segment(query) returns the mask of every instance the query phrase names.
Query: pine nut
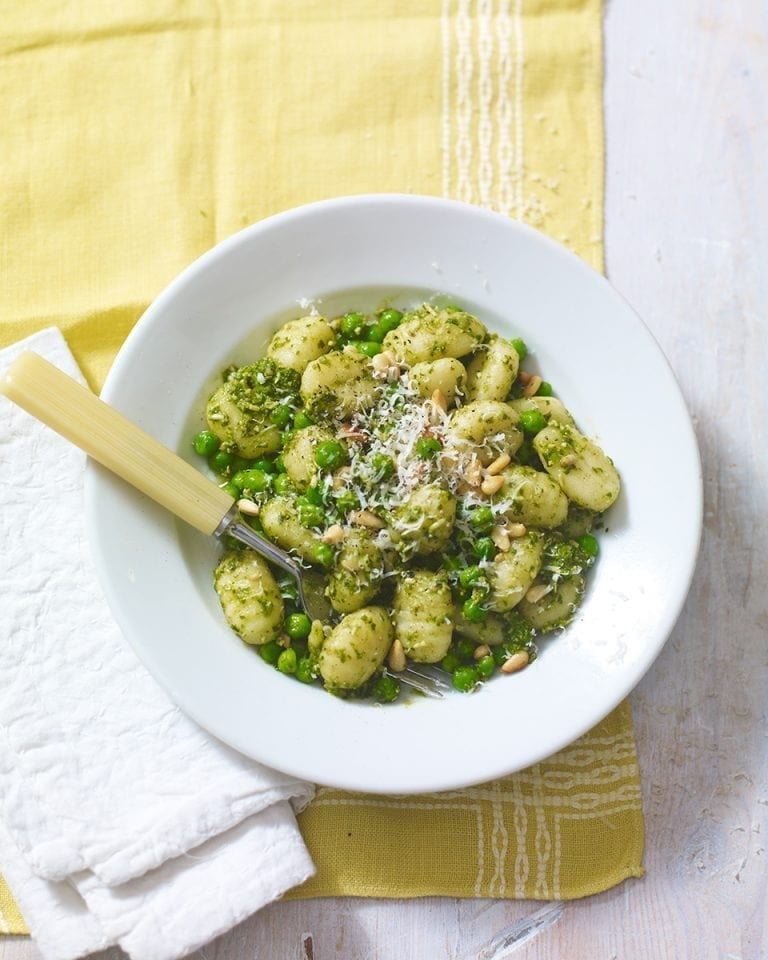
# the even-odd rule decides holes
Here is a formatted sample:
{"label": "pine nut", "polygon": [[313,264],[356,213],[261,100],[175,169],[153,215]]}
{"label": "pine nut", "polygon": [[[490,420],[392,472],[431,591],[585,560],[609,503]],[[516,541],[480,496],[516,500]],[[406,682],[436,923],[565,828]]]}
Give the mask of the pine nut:
{"label": "pine nut", "polygon": [[525,600],[530,603],[534,604],[538,602],[552,590],[552,586],[549,584],[539,583],[531,586],[525,595]]}
{"label": "pine nut", "polygon": [[480,488],[482,493],[488,496],[491,496],[497,493],[505,483],[504,477],[500,476],[491,476],[482,481]]}
{"label": "pine nut", "polygon": [[401,641],[397,638],[393,641],[388,654],[387,661],[389,669],[395,672],[402,672],[406,667],[407,663],[405,653]]}
{"label": "pine nut", "polygon": [[527,666],[530,660],[528,652],[523,650],[516,653],[510,657],[501,665],[500,670],[503,673],[508,674],[516,672]]}
{"label": "pine nut", "polygon": [[393,378],[396,379],[399,374],[399,366],[393,354],[388,351],[384,351],[374,356],[371,361],[372,369],[375,377],[390,379],[390,372],[394,366],[397,371],[397,375]]}
{"label": "pine nut", "polygon": [[490,536],[498,550],[505,552],[509,551],[511,545],[509,535],[505,527],[501,526],[496,526],[491,531]]}
{"label": "pine nut", "polygon": [[391,364],[387,369],[386,374],[386,378],[388,383],[393,383],[399,379],[401,371],[399,365],[395,364]]}
{"label": "pine nut", "polygon": [[355,511],[349,514],[350,521],[354,524],[367,527],[371,529],[383,529],[387,524],[374,514],[366,510]]}
{"label": "pine nut", "polygon": [[527,398],[534,396],[537,392],[543,381],[542,377],[538,375],[533,375],[523,390],[523,396]]}
{"label": "pine nut", "polygon": [[490,647],[486,644],[479,644],[473,653],[473,657],[477,662],[484,657],[491,655],[491,651]]}
{"label": "pine nut", "polygon": [[237,501],[237,509],[243,514],[249,516],[257,516],[260,511],[259,505],[248,499],[242,498]]}
{"label": "pine nut", "polygon": [[518,378],[521,383],[524,387],[529,383],[532,378],[531,374],[524,370],[520,370],[518,373]]}
{"label": "pine nut", "polygon": [[509,536],[514,539],[522,537],[526,535],[527,529],[525,525],[521,523],[512,523],[507,525],[506,529]]}
{"label": "pine nut", "polygon": [[565,467],[573,466],[576,462],[577,458],[576,458],[575,454],[571,453],[567,454],[560,459],[560,466]]}
{"label": "pine nut", "polygon": [[475,459],[470,464],[465,473],[464,478],[471,487],[479,487],[482,482],[482,469],[479,461]]}
{"label": "pine nut", "polygon": [[321,539],[324,543],[331,544],[339,543],[344,537],[344,529],[338,524],[332,524],[325,532]]}
{"label": "pine nut", "polygon": [[493,461],[486,469],[486,475],[491,476],[498,475],[504,468],[510,464],[512,458],[507,454],[502,454]]}
{"label": "pine nut", "polygon": [[446,413],[448,406],[447,399],[444,393],[439,389],[435,389],[431,396],[432,403]]}
{"label": "pine nut", "polygon": [[383,353],[379,353],[373,357],[371,362],[374,374],[380,376],[386,376],[390,363]]}

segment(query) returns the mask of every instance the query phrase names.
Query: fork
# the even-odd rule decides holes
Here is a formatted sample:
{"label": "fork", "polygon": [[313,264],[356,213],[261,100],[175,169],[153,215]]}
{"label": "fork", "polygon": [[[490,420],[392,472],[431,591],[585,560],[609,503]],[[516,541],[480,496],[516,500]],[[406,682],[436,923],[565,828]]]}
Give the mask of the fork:
{"label": "fork", "polygon": [[[201,532],[219,539],[230,536],[240,541],[292,576],[296,583],[301,604],[311,620],[326,621],[332,611],[325,594],[322,575],[316,571],[304,569],[291,555],[260,535],[244,521],[233,498],[197,470],[75,380],[35,353],[26,350],[0,377],[0,392],[135,488]],[[416,668],[410,667],[396,675],[402,682],[428,696],[440,697],[451,687],[439,678]]]}

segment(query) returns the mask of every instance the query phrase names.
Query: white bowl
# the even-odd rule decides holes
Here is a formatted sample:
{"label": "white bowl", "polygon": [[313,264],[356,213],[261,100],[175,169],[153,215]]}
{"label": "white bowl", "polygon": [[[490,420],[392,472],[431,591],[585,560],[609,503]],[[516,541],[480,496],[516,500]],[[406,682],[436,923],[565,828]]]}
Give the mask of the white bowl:
{"label": "white bowl", "polygon": [[101,396],[193,463],[190,438],[202,424],[203,399],[223,367],[259,357],[272,330],[312,301],[330,315],[351,309],[374,309],[385,297],[395,305],[440,293],[448,295],[504,336],[523,336],[533,354],[526,367],[541,370],[587,434],[596,437],[616,463],[624,482],[621,497],[608,516],[599,561],[590,573],[588,595],[576,621],[561,634],[542,642],[536,663],[518,675],[496,677],[475,693],[382,706],[339,699],[280,674],[240,641],[225,624],[211,582],[218,544],[191,530],[95,465],[90,467],[86,485],[89,529],[104,589],[118,623],[146,666],[184,711],[224,742],[271,766],[318,783],[377,793],[411,793],[455,788],[514,772],[555,753],[602,719],[631,691],[660,651],[680,611],[692,577],[701,529],[701,472],[696,442],[685,405],[665,358],[641,320],[605,280],[567,250],[527,226],[468,205],[427,197],[372,195],[321,202],[271,217],[233,236],[193,263],[152,304],[120,349]]}

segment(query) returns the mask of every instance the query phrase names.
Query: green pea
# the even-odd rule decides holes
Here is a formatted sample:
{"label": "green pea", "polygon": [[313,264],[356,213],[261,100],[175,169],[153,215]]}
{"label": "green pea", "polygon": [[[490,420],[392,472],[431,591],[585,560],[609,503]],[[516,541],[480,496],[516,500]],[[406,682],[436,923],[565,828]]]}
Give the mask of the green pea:
{"label": "green pea", "polygon": [[321,443],[316,447],[314,458],[317,465],[324,469],[334,470],[343,464],[347,458],[346,451],[343,444],[335,440],[329,440]]}
{"label": "green pea", "polygon": [[478,532],[483,533],[490,531],[495,524],[495,518],[492,509],[486,506],[481,506],[472,510],[468,518],[470,526]]}
{"label": "green pea", "polygon": [[599,545],[597,539],[590,534],[583,534],[577,541],[581,549],[590,557],[596,557],[599,552]]}
{"label": "green pea", "polygon": [[263,492],[269,489],[270,483],[270,476],[261,470],[255,469],[238,470],[232,477],[232,483],[241,490],[247,490],[255,492]]}
{"label": "green pea", "polygon": [[245,470],[250,467],[251,463],[248,459],[237,454],[233,454],[230,466],[230,472],[233,474],[239,471]]}
{"label": "green pea", "polygon": [[542,381],[538,388],[535,395],[540,396],[548,397],[553,395],[553,389],[552,384],[546,381]]}
{"label": "green pea", "polygon": [[274,493],[281,495],[291,492],[293,488],[293,484],[287,474],[281,473],[274,477],[273,484]]}
{"label": "green pea", "polygon": [[385,454],[374,454],[371,459],[371,466],[374,472],[374,480],[387,480],[395,473],[395,465],[391,457]]}
{"label": "green pea", "polygon": [[251,468],[260,470],[265,473],[269,474],[273,474],[278,471],[274,462],[270,459],[266,457],[262,457],[253,461],[251,464]]}
{"label": "green pea", "polygon": [[365,341],[357,340],[352,342],[353,344],[360,352],[369,357],[375,356],[381,352],[382,348],[382,344],[375,341]]}
{"label": "green pea", "polygon": [[323,567],[329,567],[333,564],[335,556],[335,551],[329,544],[323,543],[318,543],[314,552],[315,561]]}
{"label": "green pea", "polygon": [[339,326],[340,331],[342,335],[348,338],[359,336],[366,324],[366,319],[364,315],[358,312],[351,312],[344,315],[341,319]]}
{"label": "green pea", "polygon": [[521,363],[528,356],[528,350],[527,346],[522,338],[513,338],[510,342],[518,354]]}
{"label": "green pea", "polygon": [[456,653],[449,651],[440,663],[441,668],[447,672],[452,673],[462,664]]}
{"label": "green pea", "polygon": [[287,405],[281,404],[274,408],[270,416],[271,422],[283,430],[290,422],[292,418],[292,409]]}
{"label": "green pea", "polygon": [[478,559],[491,560],[495,555],[496,551],[496,547],[492,539],[488,537],[481,537],[473,545],[473,551],[478,558]]}
{"label": "green pea", "polygon": [[304,497],[299,497],[296,502],[298,509],[299,519],[302,525],[308,528],[319,527],[322,525],[325,519],[325,511],[321,506],[311,503]]}
{"label": "green pea", "polygon": [[258,647],[259,654],[264,661],[274,666],[277,662],[284,649],[275,641],[271,641]]}
{"label": "green pea", "polygon": [[311,629],[311,619],[304,613],[293,613],[286,617],[284,624],[285,631],[292,640],[303,640],[308,636]]}
{"label": "green pea", "polygon": [[493,675],[495,671],[496,665],[495,661],[492,655],[488,655],[481,658],[475,665],[478,673],[481,678],[486,679]]}
{"label": "green pea", "polygon": [[472,666],[460,666],[452,673],[452,684],[455,689],[461,692],[470,692],[476,687],[479,681],[479,676],[476,667]]}
{"label": "green pea", "polygon": [[372,342],[381,343],[388,332],[381,323],[376,323],[369,328],[366,333],[367,342]]}
{"label": "green pea", "polygon": [[286,472],[286,467],[282,455],[278,455],[274,460],[274,467],[276,472],[282,474]]}
{"label": "green pea", "polygon": [[373,694],[376,700],[381,703],[387,703],[395,701],[398,697],[400,692],[400,683],[394,678],[385,674],[378,679],[373,688]]}
{"label": "green pea", "polygon": [[336,508],[340,513],[345,514],[359,506],[358,500],[355,494],[350,491],[344,491],[335,498],[335,502]]}
{"label": "green pea", "polygon": [[241,493],[240,489],[233,483],[231,482],[226,483],[222,488],[229,496],[236,500],[240,499]]}
{"label": "green pea", "polygon": [[310,503],[317,506],[322,506],[324,503],[324,492],[323,488],[316,486],[309,486],[306,490],[303,496]]}
{"label": "green pea", "polygon": [[464,618],[471,623],[481,623],[488,618],[488,612],[476,597],[472,596],[462,604],[461,611],[464,615]]}
{"label": "green pea", "polygon": [[220,444],[218,437],[210,431],[202,430],[193,438],[193,446],[197,454],[208,457],[216,453],[219,448]]}
{"label": "green pea", "polygon": [[519,419],[519,423],[521,427],[526,434],[535,435],[546,426],[547,422],[546,417],[538,410],[533,409],[521,411]]}
{"label": "green pea", "polygon": [[313,682],[314,678],[314,670],[313,663],[310,657],[305,656],[298,659],[295,675],[296,679],[303,683],[309,684]]}
{"label": "green pea", "polygon": [[403,315],[401,311],[393,308],[389,308],[380,312],[378,316],[377,325],[381,326],[387,332],[396,329],[402,321]]}
{"label": "green pea", "polygon": [[462,637],[456,642],[455,647],[456,654],[460,662],[472,662],[474,659],[474,654],[476,647],[474,642],[468,638]]}
{"label": "green pea", "polygon": [[482,571],[478,566],[474,565],[465,568],[460,571],[458,579],[461,586],[465,589],[471,588],[482,576]]}
{"label": "green pea", "polygon": [[276,664],[277,668],[281,673],[291,675],[296,673],[298,660],[295,650],[288,648],[282,651],[279,656]]}
{"label": "green pea", "polygon": [[220,474],[224,474],[229,471],[233,457],[230,452],[219,450],[208,458],[208,463],[212,470]]}
{"label": "green pea", "polygon": [[295,430],[303,429],[313,424],[315,422],[302,410],[298,410],[294,416],[293,421],[293,426]]}
{"label": "green pea", "polygon": [[442,449],[442,444],[440,440],[434,437],[421,437],[416,442],[415,447],[415,451],[418,456],[424,459],[428,459],[434,456],[436,452]]}

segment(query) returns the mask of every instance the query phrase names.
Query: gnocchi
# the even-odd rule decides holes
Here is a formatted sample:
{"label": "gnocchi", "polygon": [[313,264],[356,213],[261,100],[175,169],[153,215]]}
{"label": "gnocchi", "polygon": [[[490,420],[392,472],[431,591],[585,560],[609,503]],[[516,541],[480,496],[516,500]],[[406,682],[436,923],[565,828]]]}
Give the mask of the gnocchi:
{"label": "gnocchi", "polygon": [[537,376],[520,368],[528,350],[520,339],[506,340],[461,307],[428,302],[403,311],[387,305],[371,316],[356,311],[333,318],[313,314],[288,321],[271,337],[265,358],[228,371],[206,405],[207,428],[194,437],[194,446],[220,478],[221,485],[242,505],[243,516],[263,535],[320,572],[331,611],[328,622],[312,621],[301,609],[295,585],[249,549],[230,545],[214,571],[214,584],[226,622],[244,642],[257,647],[264,661],[303,683],[319,682],[338,697],[370,697],[382,703],[398,700],[410,664],[431,664],[450,673],[454,688],[468,692],[500,670],[535,661],[536,638],[567,627],[585,596],[588,572],[600,549],[593,530],[621,492],[620,475],[605,451],[581,432],[567,407]]}

